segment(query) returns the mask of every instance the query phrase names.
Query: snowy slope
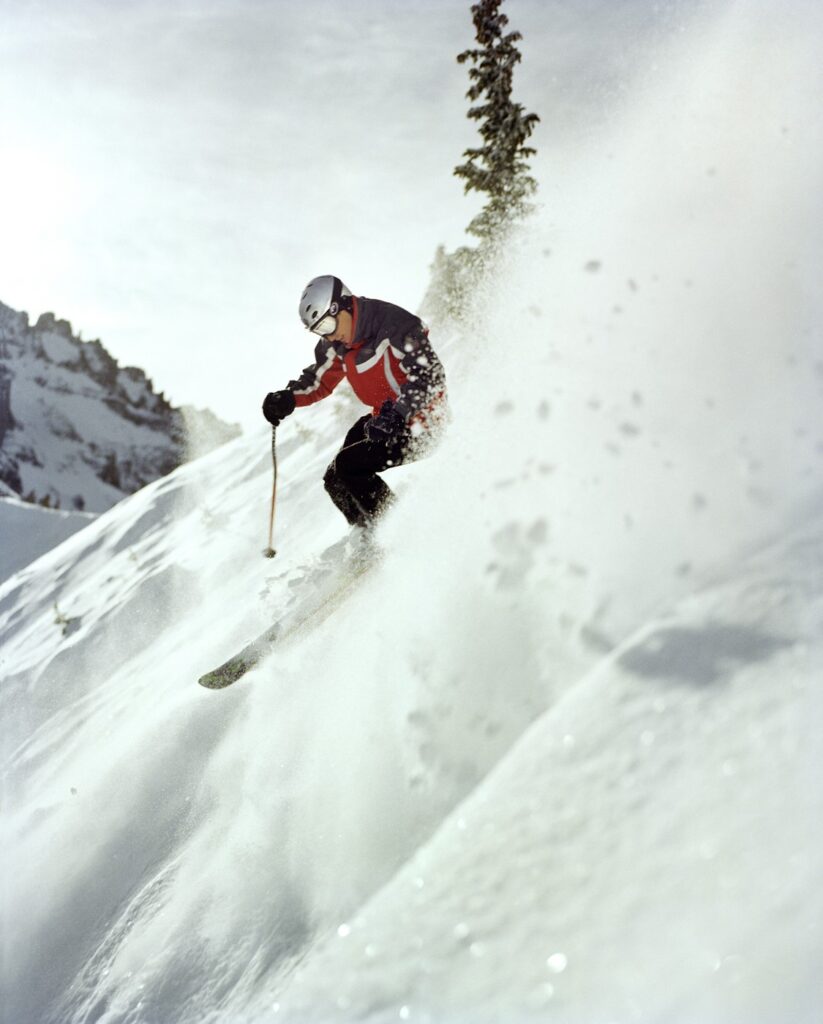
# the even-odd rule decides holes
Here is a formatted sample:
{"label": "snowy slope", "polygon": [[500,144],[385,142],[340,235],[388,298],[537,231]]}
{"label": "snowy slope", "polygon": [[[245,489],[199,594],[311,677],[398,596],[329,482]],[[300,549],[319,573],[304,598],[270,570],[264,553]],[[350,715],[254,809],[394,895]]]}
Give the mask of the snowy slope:
{"label": "snowy slope", "polygon": [[10,492],[6,494],[0,493],[0,535],[2,542],[0,553],[0,581],[4,580],[91,522],[95,518],[91,513],[72,512],[49,509],[25,502],[13,496]]}
{"label": "snowy slope", "polygon": [[[820,675],[820,541],[816,530],[775,548],[634,635],[592,673],[587,645],[553,640],[554,569],[529,515],[506,532],[523,543],[503,549],[494,530],[479,561],[482,527],[464,520],[432,542],[428,558],[413,532],[432,528],[415,497],[442,488],[443,459],[407,471],[406,500],[383,531],[389,554],[324,628],[303,635],[225,694],[202,691],[194,680],[285,606],[342,527],[323,502],[319,482],[337,412],[329,403],[316,414],[321,439],[283,438],[279,560],[262,560],[269,463],[265,433],[227,447],[132,496],[0,588],[0,623],[6,832],[4,918],[5,1020],[267,1020],[281,1000],[288,1020],[394,1019],[426,1010],[432,1020],[520,1020],[556,1002],[569,1021],[621,1007],[639,1020],[683,1019],[702,999],[715,1014],[777,994],[758,972],[770,955],[782,971],[788,947],[794,960],[793,1008],[802,1013],[816,992],[806,962],[814,953],[820,859],[811,822],[820,791],[807,737],[820,718],[809,683]],[[547,706],[554,706],[460,810],[448,816]],[[315,956],[290,984],[292,969],[325,936]]]}
{"label": "snowy slope", "polygon": [[[719,581],[632,636],[545,714],[380,894],[335,930],[277,998],[278,1018],[292,1022],[325,1020],[518,1021],[660,1020],[670,1022],[818,1021],[823,989],[818,972],[823,906],[823,757],[818,739],[823,713],[819,684],[823,661],[823,520],[748,560],[730,580]],[[259,1020],[273,1008],[260,999]]]}
{"label": "snowy slope", "polygon": [[134,494],[0,586],[0,660],[4,789],[3,1022],[191,1024],[216,1021],[487,1020],[777,1022],[809,1019],[820,997],[811,965],[820,947],[820,769],[808,738],[819,732],[822,416],[819,192],[823,146],[809,126],[819,62],[810,37],[775,38],[738,7],[671,62],[607,133],[542,175],[545,212],[478,301],[478,328],[463,338],[433,337],[449,373],[455,421],[438,455],[392,474],[402,499],[379,533],[387,555],[318,630],[308,627],[234,688],[214,694],[194,681],[311,589],[344,525],[322,491],[322,472],[355,412],[342,394],[289,420],[279,429],[280,477],[275,561],[262,559],[271,481],[266,426]]}

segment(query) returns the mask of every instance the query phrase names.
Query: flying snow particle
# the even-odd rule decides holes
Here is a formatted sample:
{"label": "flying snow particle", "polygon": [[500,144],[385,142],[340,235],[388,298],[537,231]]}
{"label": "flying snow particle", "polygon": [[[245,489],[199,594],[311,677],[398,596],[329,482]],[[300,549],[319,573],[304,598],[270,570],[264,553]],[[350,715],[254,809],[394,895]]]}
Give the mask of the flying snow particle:
{"label": "flying snow particle", "polygon": [[566,968],[568,964],[568,960],[565,954],[558,952],[548,957],[546,963],[550,971],[557,974],[562,973]]}

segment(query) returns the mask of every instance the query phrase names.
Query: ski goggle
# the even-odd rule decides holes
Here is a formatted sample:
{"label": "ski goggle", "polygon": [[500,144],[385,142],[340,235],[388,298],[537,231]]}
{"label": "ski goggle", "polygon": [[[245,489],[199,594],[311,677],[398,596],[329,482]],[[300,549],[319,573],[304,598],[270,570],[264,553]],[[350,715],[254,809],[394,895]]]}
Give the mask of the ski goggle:
{"label": "ski goggle", "polygon": [[323,336],[327,336],[335,332],[337,328],[337,317],[330,314],[326,314],[316,323],[310,327],[310,332]]}

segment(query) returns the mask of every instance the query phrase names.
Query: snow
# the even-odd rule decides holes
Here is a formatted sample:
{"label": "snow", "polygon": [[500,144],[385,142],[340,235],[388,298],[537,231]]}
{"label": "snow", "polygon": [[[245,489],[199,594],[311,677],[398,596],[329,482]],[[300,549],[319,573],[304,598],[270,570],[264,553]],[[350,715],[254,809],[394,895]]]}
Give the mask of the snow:
{"label": "snow", "polygon": [[[326,552],[346,531],[323,491],[322,473],[355,413],[344,393],[289,419],[278,429],[279,485],[274,561],[263,559],[271,487],[270,434],[265,426],[133,494],[0,586],[4,814],[3,981],[6,1019],[81,1024],[431,1020],[764,1024],[817,1020],[823,857],[820,770],[823,568],[818,281],[821,147],[809,83],[818,73],[812,37],[787,32],[779,49],[756,16],[737,7],[669,58],[610,128],[540,175],[545,208],[478,303],[476,329],[463,337],[433,333],[449,376],[455,419],[437,455],[391,474],[401,499],[378,533],[386,554],[319,628],[305,627],[231,689],[205,692],[195,681],[313,591]],[[756,61],[760,75],[740,74],[728,54]]]}
{"label": "snow", "polygon": [[13,496],[9,489],[0,484],[0,531],[3,541],[0,557],[0,581],[6,579],[70,536],[90,523],[95,517],[91,514],[48,509],[27,503]]}
{"label": "snow", "polygon": [[77,346],[70,337],[54,332],[48,331],[40,334],[40,341],[47,358],[51,362],[59,364],[77,362]]}
{"label": "snow", "polygon": [[630,1020],[815,1021],[822,993],[817,963],[823,908],[823,792],[818,783],[821,756],[816,736],[822,705],[812,672],[823,665],[823,596],[820,584],[823,529],[818,525],[744,563],[735,579],[688,598],[629,638],[542,717],[380,893],[321,944],[279,997],[281,1019],[298,1022],[337,1019],[393,1021],[406,1005],[409,1020]]}

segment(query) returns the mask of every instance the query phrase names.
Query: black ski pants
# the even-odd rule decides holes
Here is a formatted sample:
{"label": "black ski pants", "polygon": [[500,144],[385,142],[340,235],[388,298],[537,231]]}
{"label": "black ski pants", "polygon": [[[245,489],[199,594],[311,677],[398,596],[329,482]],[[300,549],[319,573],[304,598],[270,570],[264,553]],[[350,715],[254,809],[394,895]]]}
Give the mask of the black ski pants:
{"label": "black ski pants", "polygon": [[331,498],[350,524],[364,527],[378,517],[393,500],[393,493],[377,473],[413,460],[423,454],[407,429],[379,441],[367,439],[365,425],[372,418],[369,414],[358,419],[348,432],[342,447],[329,466],[324,477],[324,485]]}

